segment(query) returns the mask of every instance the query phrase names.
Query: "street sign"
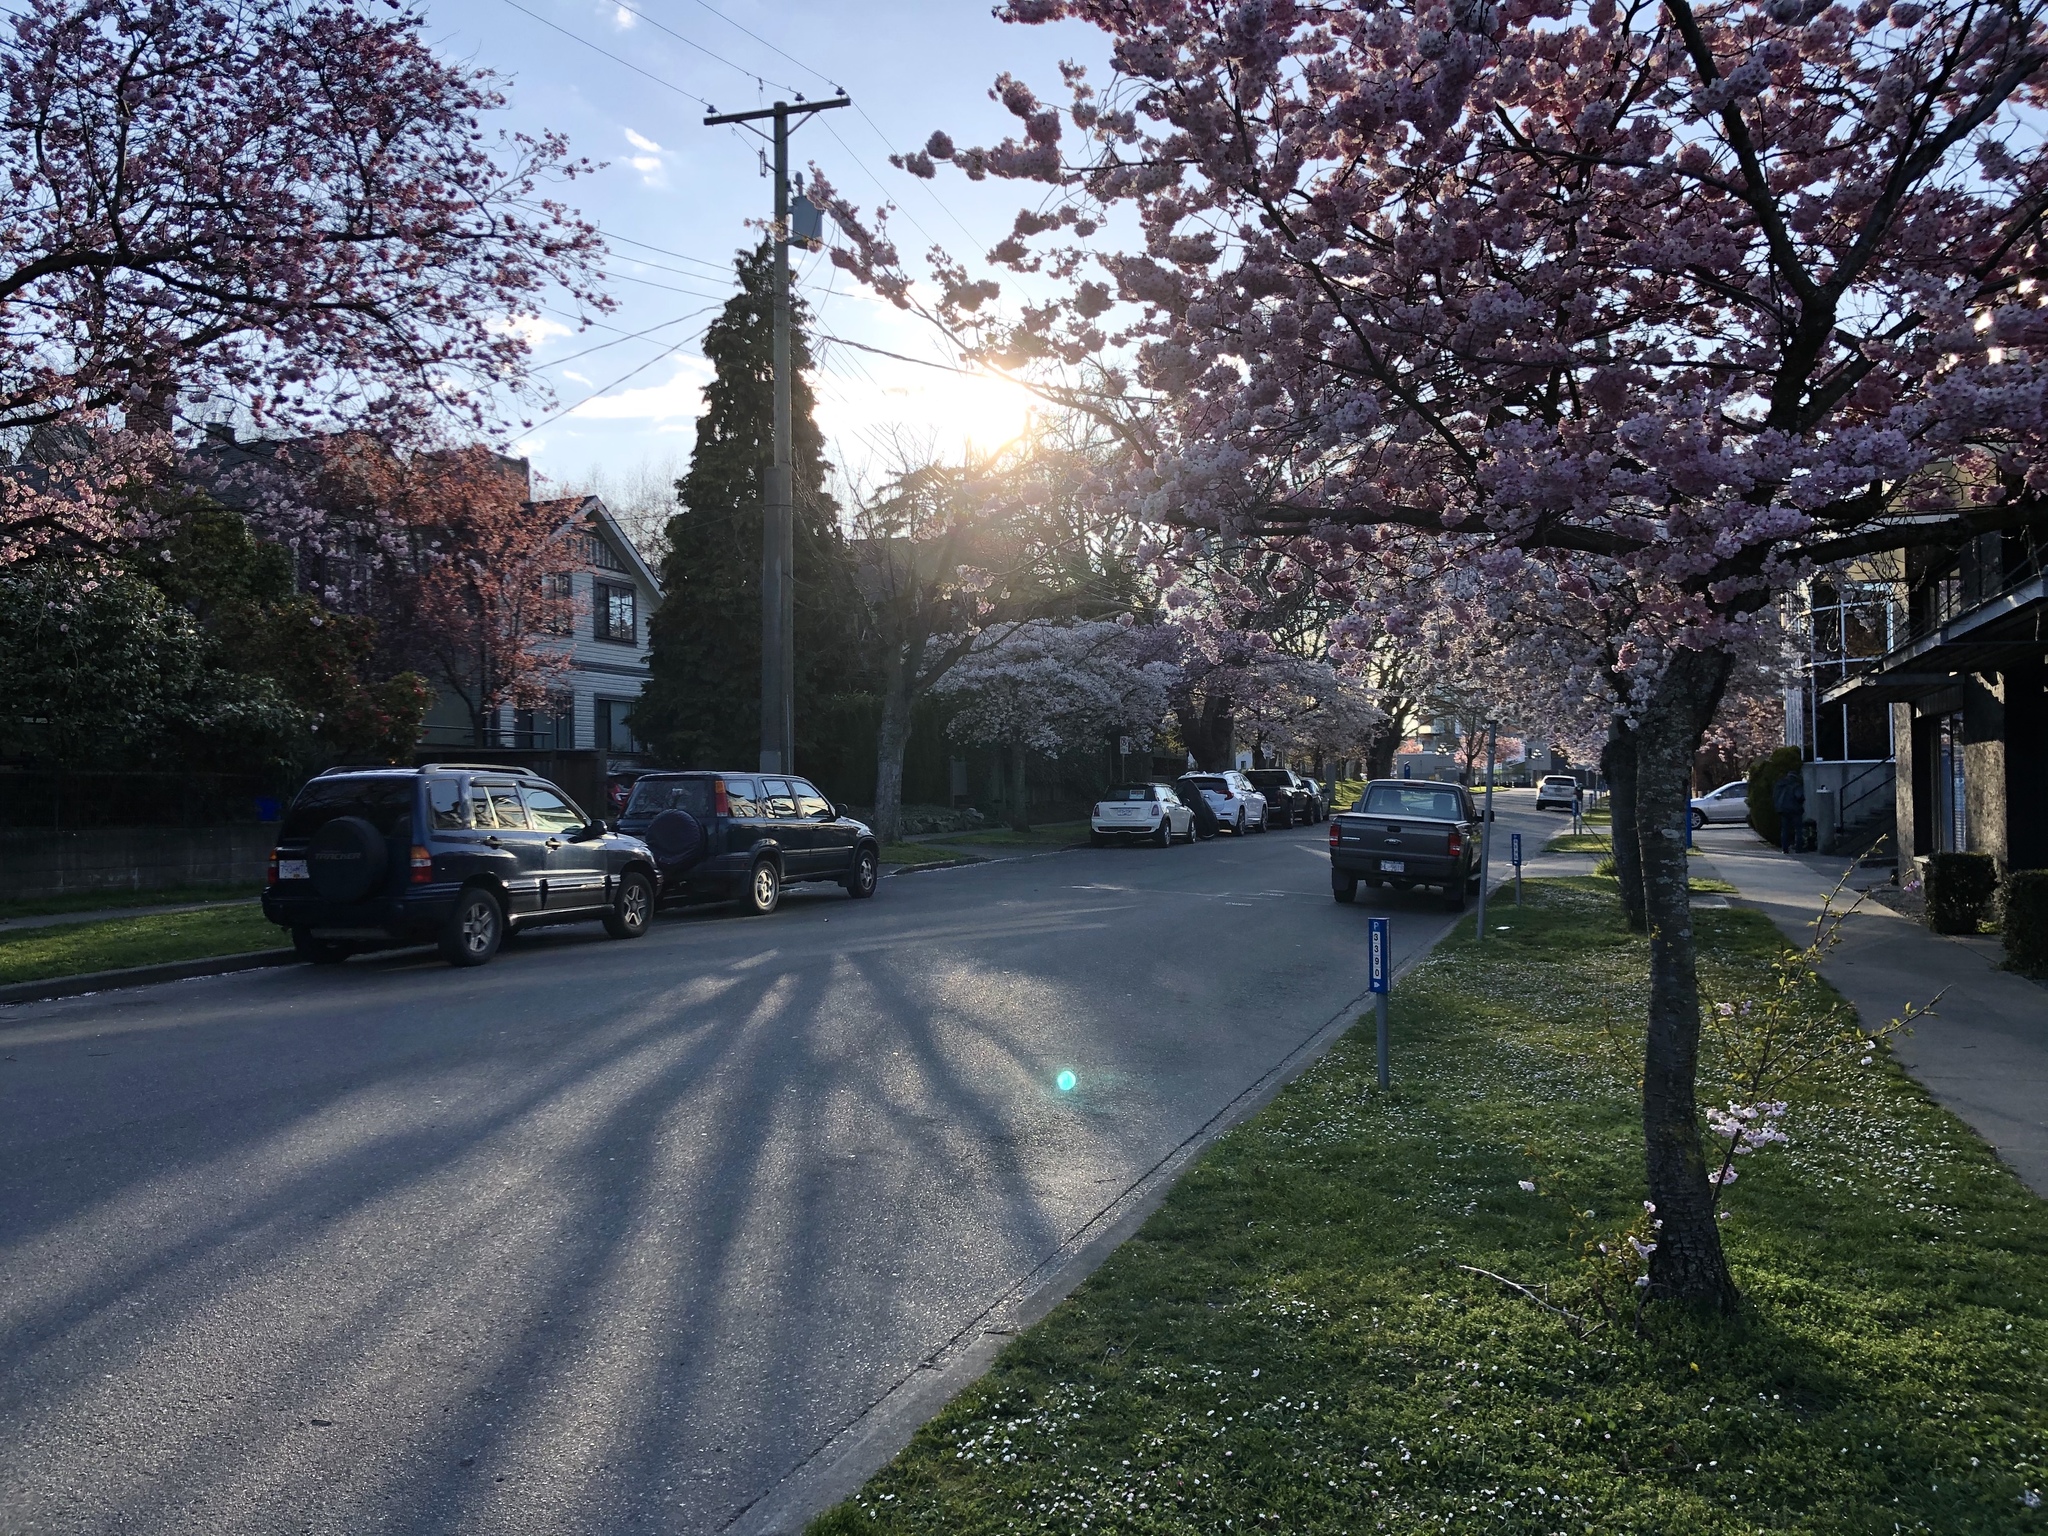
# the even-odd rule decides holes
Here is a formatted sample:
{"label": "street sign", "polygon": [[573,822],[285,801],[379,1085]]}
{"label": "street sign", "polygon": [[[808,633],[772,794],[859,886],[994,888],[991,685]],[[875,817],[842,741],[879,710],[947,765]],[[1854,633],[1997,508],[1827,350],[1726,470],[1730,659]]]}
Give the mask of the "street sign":
{"label": "street sign", "polygon": [[1390,1060],[1388,998],[1391,975],[1391,939],[1389,918],[1369,918],[1369,991],[1374,997],[1376,1020],[1376,1048],[1378,1084],[1383,1090],[1390,1085]]}
{"label": "street sign", "polygon": [[1523,863],[1522,852],[1522,834],[1514,831],[1511,835],[1511,862],[1518,870]]}

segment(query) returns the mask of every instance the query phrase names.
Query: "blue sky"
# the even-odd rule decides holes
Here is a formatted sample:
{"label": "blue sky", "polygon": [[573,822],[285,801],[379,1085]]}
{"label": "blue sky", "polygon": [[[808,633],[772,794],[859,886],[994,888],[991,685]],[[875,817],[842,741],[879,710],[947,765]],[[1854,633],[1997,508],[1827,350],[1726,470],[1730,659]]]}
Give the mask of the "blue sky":
{"label": "blue sky", "polygon": [[[773,192],[755,153],[761,141],[733,128],[704,128],[701,99],[733,112],[801,92],[817,99],[841,85],[857,105],[816,118],[793,138],[792,166],[816,162],[846,195],[868,208],[886,197],[897,205],[896,241],[908,257],[936,242],[973,261],[1001,237],[1034,188],[949,175],[924,183],[888,165],[889,152],[913,149],[940,126],[965,145],[1007,137],[1016,120],[987,97],[994,76],[1008,68],[1050,100],[1062,97],[1058,61],[1077,58],[1102,78],[1103,38],[1089,28],[1004,26],[991,17],[987,0],[626,0],[626,9],[610,0],[424,0],[428,36],[449,56],[498,71],[511,102],[496,126],[565,132],[575,153],[607,164],[565,195],[613,239],[610,288],[620,305],[601,328],[575,332],[563,300],[528,322],[538,361],[567,414],[536,427],[515,443],[552,480],[571,486],[594,470],[621,477],[645,462],[686,461],[707,368],[697,348],[701,331],[729,290],[731,253],[759,237],[746,221],[767,218]],[[988,447],[1016,434],[1029,401],[1018,389],[822,343],[818,415],[839,463],[855,474],[874,471],[895,435],[955,456],[970,439]],[[949,360],[944,343],[919,322],[861,292],[823,256],[800,257],[800,280],[821,332],[935,362]],[[619,337],[675,321],[644,340]]]}

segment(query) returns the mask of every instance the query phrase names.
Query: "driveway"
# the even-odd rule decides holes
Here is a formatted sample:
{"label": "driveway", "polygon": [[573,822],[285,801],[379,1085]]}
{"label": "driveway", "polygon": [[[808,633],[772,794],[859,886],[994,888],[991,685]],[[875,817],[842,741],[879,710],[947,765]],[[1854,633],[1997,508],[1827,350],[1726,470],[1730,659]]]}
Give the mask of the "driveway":
{"label": "driveway", "polygon": [[[1324,827],[1185,847],[1072,851],[888,880],[876,901],[798,894],[768,920],[713,909],[664,917],[645,939],[619,945],[580,928],[526,939],[482,971],[456,972],[413,954],[229,976],[0,1010],[0,1526],[11,1533],[712,1532],[726,1527],[964,1332],[997,1317],[1103,1213],[1362,997],[1366,915],[1392,913],[1398,961],[1432,944],[1452,920],[1421,893],[1339,907],[1328,894]],[[1556,829],[1516,807],[1499,828]]]}

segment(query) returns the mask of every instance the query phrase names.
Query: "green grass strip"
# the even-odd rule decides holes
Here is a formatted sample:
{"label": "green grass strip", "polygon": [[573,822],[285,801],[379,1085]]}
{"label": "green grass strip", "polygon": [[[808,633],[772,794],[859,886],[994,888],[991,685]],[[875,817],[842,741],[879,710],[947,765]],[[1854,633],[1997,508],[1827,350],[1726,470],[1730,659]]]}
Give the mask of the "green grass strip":
{"label": "green grass strip", "polygon": [[[1619,924],[1610,880],[1533,881],[1482,947],[1467,925],[1395,989],[1392,1092],[1374,1086],[1371,1028],[1359,1029],[1193,1167],[1146,1225],[851,1500],[812,1524],[814,1536],[866,1533],[1528,1533],[2017,1533],[2047,1530],[2048,1383],[2048,1209],[1879,1051],[1793,1093],[1789,1144],[1744,1159],[1724,1233],[1745,1306],[1732,1321],[1653,1306],[1639,1335],[1628,1313],[1584,1336],[1522,1294],[1456,1265],[1492,1270],[1599,1321],[1584,1244],[1633,1220],[1642,1200],[1638,1080],[1646,983],[1646,946]],[[1733,908],[1695,914],[1708,1001],[1760,995],[1783,943],[1760,914]]]}
{"label": "green grass strip", "polygon": [[1021,833],[1006,826],[953,835],[937,840],[931,846],[962,844],[997,846],[1027,845],[1036,846],[1069,846],[1088,841],[1089,823],[1081,820],[1035,826]]}
{"label": "green grass strip", "polygon": [[930,843],[893,843],[881,848],[881,863],[901,867],[916,867],[938,863],[953,863],[963,861],[979,861],[959,848]]}
{"label": "green grass strip", "polygon": [[195,911],[60,925],[0,934],[0,983],[42,980],[113,969],[206,958],[286,947],[291,942],[283,930],[265,920],[259,907],[249,904]]}
{"label": "green grass strip", "polygon": [[241,881],[229,884],[196,885],[152,890],[109,890],[80,892],[57,896],[0,901],[0,920],[27,917],[121,909],[193,904],[202,902],[247,900],[257,894],[260,882]]}

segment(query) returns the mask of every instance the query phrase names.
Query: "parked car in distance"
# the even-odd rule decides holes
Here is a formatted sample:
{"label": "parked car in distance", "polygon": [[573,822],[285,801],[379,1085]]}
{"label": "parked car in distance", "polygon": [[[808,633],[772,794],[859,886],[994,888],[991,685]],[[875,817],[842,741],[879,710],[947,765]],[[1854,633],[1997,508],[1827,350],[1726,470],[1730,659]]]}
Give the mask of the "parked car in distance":
{"label": "parked car in distance", "polygon": [[1703,796],[1690,800],[1690,816],[1693,827],[1697,829],[1715,822],[1745,822],[1748,817],[1748,785],[1746,780],[1739,780],[1724,785]]}
{"label": "parked car in distance", "polygon": [[1330,811],[1333,794],[1333,785],[1310,778],[1303,781],[1309,788],[1314,798],[1316,806],[1316,822],[1326,819]]}
{"label": "parked car in distance", "polygon": [[285,814],[271,858],[261,906],[267,919],[290,930],[295,950],[314,963],[335,964],[361,949],[433,940],[454,966],[480,965],[491,959],[509,933],[556,922],[600,921],[614,938],[633,938],[644,932],[656,904],[659,877],[648,845],[584,814],[558,786],[502,765],[431,764],[421,768],[333,769],[307,782]]}
{"label": "parked car in distance", "polygon": [[875,895],[880,875],[879,844],[871,829],[827,800],[810,782],[794,775],[701,771],[643,773],[636,782],[619,830],[646,840],[662,877],[662,900],[739,900],[748,911],[762,916],[775,910],[785,887],[802,883],[836,883],[858,900]]}
{"label": "parked car in distance", "polygon": [[1245,776],[1266,798],[1270,813],[1283,829],[1299,823],[1313,825],[1319,818],[1318,798],[1307,780],[1284,768],[1245,770]]}
{"label": "parked car in distance", "polygon": [[1369,781],[1354,808],[1332,815],[1328,837],[1333,895],[1340,902],[1353,902],[1360,880],[1370,888],[1440,886],[1448,910],[1462,911],[1467,896],[1477,892],[1481,815],[1470,793],[1460,786],[1430,781],[1392,779]]}
{"label": "parked car in distance", "polygon": [[1145,840],[1164,848],[1180,838],[1192,845],[1196,840],[1195,815],[1170,786],[1153,783],[1129,783],[1109,786],[1094,805],[1091,814],[1090,843],[1098,848],[1117,841]]}
{"label": "parked car in distance", "polygon": [[1541,811],[1555,808],[1570,812],[1577,802],[1580,786],[1576,779],[1567,775],[1547,775],[1540,780],[1537,787],[1536,810]]}
{"label": "parked car in distance", "polygon": [[1218,772],[1191,773],[1180,778],[1174,787],[1184,801],[1198,794],[1204,797],[1217,819],[1220,827],[1240,836],[1252,830],[1263,832],[1267,829],[1267,803],[1265,797],[1237,769]]}

